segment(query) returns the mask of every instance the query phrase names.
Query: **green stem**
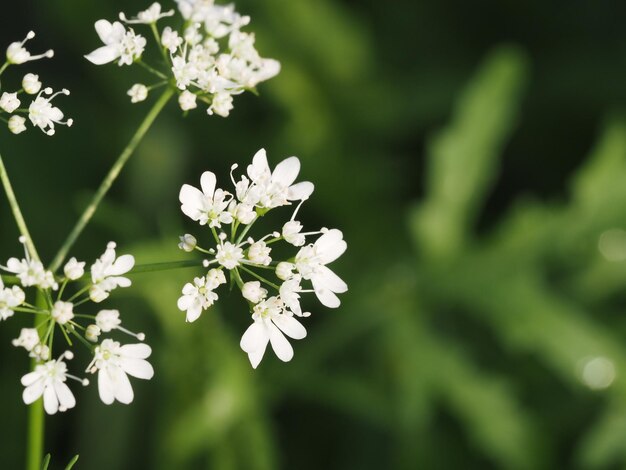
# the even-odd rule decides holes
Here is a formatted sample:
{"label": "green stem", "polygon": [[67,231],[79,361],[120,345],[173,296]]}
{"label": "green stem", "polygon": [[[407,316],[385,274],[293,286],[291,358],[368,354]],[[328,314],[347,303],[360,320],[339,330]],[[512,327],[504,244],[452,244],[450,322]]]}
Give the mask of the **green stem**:
{"label": "green stem", "polygon": [[27,249],[32,259],[39,260],[39,257],[29,232],[12,187],[2,158],[0,154],[0,179],[8,199],[10,207],[19,230],[21,234],[24,238]]}
{"label": "green stem", "polygon": [[183,260],[185,261],[164,262],[147,264],[137,265],[127,274],[135,274],[140,273],[161,271],[182,268],[203,266],[203,260]]}
{"label": "green stem", "polygon": [[160,112],[175,92],[174,88],[168,87],[159,98],[153,106],[135,133],[126,147],[119,156],[111,168],[93,197],[91,202],[85,210],[63,244],[50,265],[50,270],[55,272],[64,260],[68,252],[92,217],[101,201],[108,191],[148,130]]}
{"label": "green stem", "polygon": [[260,281],[265,283],[276,289],[278,292],[280,289],[280,287],[274,283],[270,281],[259,275],[253,271],[247,268],[243,265],[240,265],[240,269],[251,275]]}

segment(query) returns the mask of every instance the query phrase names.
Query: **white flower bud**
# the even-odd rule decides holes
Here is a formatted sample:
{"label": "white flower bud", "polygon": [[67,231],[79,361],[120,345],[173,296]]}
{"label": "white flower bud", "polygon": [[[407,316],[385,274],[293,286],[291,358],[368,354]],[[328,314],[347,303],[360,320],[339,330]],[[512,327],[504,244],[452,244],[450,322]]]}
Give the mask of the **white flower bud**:
{"label": "white flower bud", "polygon": [[253,303],[258,303],[264,299],[267,295],[268,291],[260,286],[260,281],[251,281],[243,284],[241,291],[244,298]]}
{"label": "white flower bud", "polygon": [[10,131],[14,134],[19,134],[27,130],[25,123],[26,123],[26,120],[23,116],[14,115],[9,118],[8,123],[8,127]]}
{"label": "white flower bud", "polygon": [[305,243],[305,236],[299,232],[302,230],[302,224],[298,221],[289,221],[283,225],[282,231],[282,235],[285,240],[289,243],[295,246],[303,246]]}
{"label": "white flower bud", "polygon": [[20,332],[20,336],[12,341],[13,346],[18,347],[24,347],[28,352],[32,351],[35,346],[40,342],[39,334],[35,328],[22,328]]}
{"label": "white flower bud", "polygon": [[279,279],[283,280],[287,280],[293,276],[293,272],[295,265],[291,263],[287,262],[280,262],[276,268],[276,275]]}
{"label": "white flower bud", "polygon": [[241,203],[236,206],[234,211],[234,215],[237,220],[242,224],[247,225],[254,221],[257,215],[254,206],[249,204]]}
{"label": "white flower bud", "polygon": [[185,235],[179,237],[180,241],[178,245],[178,247],[182,250],[187,252],[191,252],[195,249],[197,244],[197,240],[193,235],[189,234],[185,234]]}
{"label": "white flower bud", "polygon": [[176,50],[181,44],[182,46],[183,39],[179,37],[178,32],[173,30],[169,26],[164,28],[161,37],[161,42],[164,47],[168,49],[172,53],[176,52]]}
{"label": "white flower bud", "polygon": [[178,101],[181,110],[186,111],[193,109],[197,107],[196,100],[196,95],[188,90],[184,90],[179,96]]}
{"label": "white flower bud", "polygon": [[223,270],[214,268],[214,269],[209,270],[206,276],[206,287],[211,290],[215,289],[220,285],[226,283],[226,279]]}
{"label": "white flower bud", "polygon": [[96,316],[96,324],[102,332],[109,332],[114,329],[118,327],[121,323],[119,316],[120,315],[118,310],[101,310]]}
{"label": "white flower bud", "polygon": [[64,266],[64,273],[67,279],[72,280],[76,280],[80,278],[84,275],[84,270],[85,262],[78,262],[76,258],[72,257]]}
{"label": "white flower bud", "polygon": [[85,334],[85,338],[90,341],[93,342],[97,342],[99,337],[101,333],[101,329],[96,325],[94,324],[90,324],[87,328]]}
{"label": "white flower bud", "polygon": [[271,258],[269,255],[271,251],[271,248],[267,247],[266,243],[262,241],[254,243],[250,245],[248,252],[248,259],[254,263],[267,266],[271,263]]}
{"label": "white flower bud", "polygon": [[23,78],[22,82],[22,86],[25,92],[29,94],[36,94],[41,90],[42,84],[37,75],[31,73],[27,73]]}
{"label": "white flower bud", "polygon": [[32,350],[29,356],[41,361],[46,361],[49,359],[50,355],[50,351],[48,346],[43,344],[37,344]]}
{"label": "white flower bud", "polygon": [[4,92],[0,97],[0,108],[1,108],[8,113],[12,113],[20,106],[21,102],[17,97],[17,93],[12,93]]}
{"label": "white flower bud", "polygon": [[128,90],[127,94],[131,97],[131,103],[136,103],[144,101],[148,95],[148,88],[144,85],[139,83],[134,85]]}
{"label": "white flower bud", "polygon": [[217,92],[213,97],[212,104],[207,110],[207,114],[211,115],[215,114],[219,115],[223,117],[228,117],[230,112],[233,108],[233,99],[232,95],[226,92]]}
{"label": "white flower bud", "polygon": [[73,304],[70,302],[57,301],[54,305],[51,312],[52,317],[58,324],[62,325],[70,321],[74,317],[73,310]]}

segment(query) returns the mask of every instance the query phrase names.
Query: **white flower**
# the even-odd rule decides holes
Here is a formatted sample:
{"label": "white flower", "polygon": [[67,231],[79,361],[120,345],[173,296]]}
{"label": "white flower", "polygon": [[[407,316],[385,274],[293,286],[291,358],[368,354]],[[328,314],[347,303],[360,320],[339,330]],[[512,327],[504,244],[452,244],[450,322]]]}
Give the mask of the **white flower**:
{"label": "white flower", "polygon": [[102,65],[118,59],[118,65],[130,65],[137,59],[141,57],[146,44],[145,38],[140,35],[136,35],[132,29],[126,30],[120,22],[111,23],[106,20],[98,20],[95,24],[95,28],[97,33],[104,45],[84,57],[95,65]]}
{"label": "white flower", "polygon": [[283,225],[282,231],[282,235],[285,240],[289,243],[295,246],[303,246],[305,243],[305,235],[300,233],[302,229],[302,225],[299,221],[291,220]]}
{"label": "white flower", "polygon": [[233,108],[233,99],[231,94],[227,92],[217,92],[213,97],[211,105],[207,110],[207,114],[211,115],[215,114],[219,115],[223,117],[228,117],[230,112]]}
{"label": "white flower", "polygon": [[23,46],[27,41],[35,37],[35,32],[30,31],[22,42],[14,42],[9,45],[6,52],[6,56],[9,63],[18,65],[30,61],[37,60],[41,58],[49,58],[53,57],[54,53],[51,49],[42,54],[36,55],[31,55],[29,51]]}
{"label": "white flower", "polygon": [[117,328],[121,325],[121,321],[119,318],[120,314],[118,310],[101,310],[96,316],[95,321],[98,328],[103,332],[109,332]]}
{"label": "white flower", "polygon": [[272,260],[270,256],[271,248],[268,247],[264,241],[258,241],[250,245],[247,256],[250,261],[256,264],[268,266]]}
{"label": "white flower", "polygon": [[97,342],[101,332],[100,328],[96,325],[94,324],[90,324],[86,329],[85,334],[85,338],[90,341],[93,342]]}
{"label": "white flower", "polygon": [[76,402],[73,394],[65,382],[67,379],[67,366],[63,360],[60,358],[36,366],[34,371],[23,376],[21,380],[22,385],[26,387],[23,393],[23,400],[27,405],[32,403],[43,395],[44,408],[47,413],[52,415],[59,411],[63,412],[75,406]]}
{"label": "white flower", "polygon": [[48,346],[44,344],[37,344],[32,350],[29,356],[36,359],[38,361],[47,361],[50,357],[50,350]]}
{"label": "white flower", "polygon": [[19,337],[12,341],[13,346],[18,347],[24,347],[25,350],[30,352],[34,349],[37,344],[39,344],[40,340],[39,334],[35,328],[21,328]]}
{"label": "white flower", "polygon": [[254,206],[247,204],[243,203],[239,203],[234,205],[232,212],[234,217],[242,224],[247,225],[251,223],[256,219],[257,215]]}
{"label": "white flower", "polygon": [[23,78],[22,82],[22,86],[25,92],[29,94],[37,94],[40,90],[43,84],[39,80],[39,76],[31,73],[27,73]]}
{"label": "white flower", "polygon": [[0,277],[0,320],[5,320],[14,315],[14,308],[19,306],[25,301],[25,295],[21,288],[17,286],[10,287],[5,287]]}
{"label": "white flower", "polygon": [[78,262],[76,258],[72,257],[64,266],[64,273],[66,278],[70,280],[76,280],[80,278],[84,275],[84,269],[86,262]]}
{"label": "white flower", "polygon": [[144,101],[148,95],[148,89],[145,85],[137,83],[135,84],[128,90],[127,95],[131,97],[131,103],[136,103]]}
{"label": "white flower", "polygon": [[279,262],[276,268],[275,272],[277,277],[282,280],[287,280],[293,276],[293,270],[295,269],[295,265],[293,263],[285,262]]}
{"label": "white flower", "polygon": [[306,317],[310,316],[310,312],[302,312],[299,301],[300,297],[299,292],[302,291],[300,284],[301,278],[298,274],[282,283],[279,290],[280,296],[286,307],[288,309],[293,313],[298,316]]}
{"label": "white flower", "polygon": [[196,95],[188,90],[184,90],[180,95],[178,99],[179,107],[180,105],[181,110],[186,111],[193,109],[197,107],[196,100]]}
{"label": "white flower", "polygon": [[116,258],[115,248],[116,244],[110,241],[105,252],[91,267],[91,271],[92,285],[89,292],[91,300],[95,302],[100,302],[109,296],[109,292],[118,287],[129,287],[132,283],[127,277],[120,276],[130,271],[133,267],[135,262],[133,255],[123,255]]}
{"label": "white flower", "polygon": [[[68,95],[70,94],[69,90],[65,89],[53,94],[52,88],[47,88],[40,92],[34,101],[29,105],[29,119],[34,126],[38,127],[45,133],[50,136],[55,133],[54,124],[62,124],[70,127],[73,123],[72,118],[62,122],[64,114],[58,107],[52,107],[51,100],[59,94]],[[47,98],[41,95],[43,94],[52,95]]]}
{"label": "white flower", "polygon": [[251,302],[256,304],[266,298],[268,292],[266,289],[262,288],[259,281],[251,281],[243,284],[241,291],[244,298]]}
{"label": "white flower", "polygon": [[21,102],[17,97],[17,93],[12,93],[4,92],[0,97],[0,108],[1,108],[8,113],[12,113],[20,106]]}
{"label": "white flower", "polygon": [[221,284],[226,282],[223,272],[220,270],[210,270],[206,277],[194,278],[194,282],[185,284],[182,290],[182,296],[178,299],[177,306],[182,311],[186,311],[186,322],[192,322],[198,319],[202,312],[210,307],[219,297],[213,290]]}
{"label": "white flower", "polygon": [[315,189],[312,182],[302,182],[293,184],[300,170],[300,160],[296,157],[289,157],[278,164],[273,173],[269,167],[265,150],[261,149],[254,155],[252,163],[247,167],[247,173],[251,181],[250,185],[240,183],[238,197],[240,201],[262,208],[273,208],[288,204],[292,201],[307,199]]}
{"label": "white flower", "polygon": [[214,173],[207,171],[201,175],[201,185],[202,191],[188,184],[184,184],[180,190],[179,197],[182,212],[193,220],[198,221],[200,225],[204,225],[208,223],[210,227],[221,227],[221,223],[230,224],[233,220],[232,214],[227,209],[232,196],[221,189],[215,189],[216,182],[216,178]]}
{"label": "white flower", "polygon": [[56,290],[58,286],[54,279],[53,275],[50,271],[46,271],[40,261],[32,260],[28,258],[20,260],[16,258],[10,258],[4,268],[7,271],[15,274],[18,278],[24,287],[37,286],[44,289],[51,288]]}
{"label": "white flower", "polygon": [[132,23],[147,24],[156,23],[160,19],[165,17],[174,16],[174,10],[170,10],[166,12],[161,13],[161,6],[159,3],[155,2],[147,9],[143,11],[139,12],[136,19],[127,19],[124,13],[120,13],[119,16],[121,20],[127,23]]}
{"label": "white flower", "polygon": [[184,251],[189,252],[193,252],[197,245],[197,240],[193,235],[189,234],[185,234],[185,235],[179,237],[180,241],[178,245],[179,248]]}
{"label": "white flower", "polygon": [[337,308],[340,304],[340,299],[334,294],[347,292],[347,284],[325,265],[340,257],[346,249],[347,245],[343,238],[342,232],[336,229],[332,229],[323,234],[315,243],[302,247],[296,256],[295,261],[296,270],[301,274],[303,279],[311,280],[313,287],[318,298],[323,305],[332,308]]}
{"label": "white flower", "polygon": [[177,49],[183,43],[183,39],[179,35],[177,31],[172,30],[170,26],[164,28],[161,35],[161,41],[162,45],[170,51],[170,53],[174,53]]}
{"label": "white flower", "polygon": [[217,250],[216,259],[220,265],[224,266],[227,269],[232,269],[239,266],[240,262],[244,257],[242,248],[229,242],[224,242],[217,246]]}
{"label": "white flower", "polygon": [[151,355],[151,348],[144,343],[123,345],[110,339],[105,339],[95,350],[95,357],[87,369],[91,373],[98,371],[98,386],[100,399],[106,404],[111,404],[116,400],[125,404],[132,403],[134,396],[133,390],[127,375],[146,380],[153,378],[154,371],[150,363],[145,360]]}
{"label": "white flower", "polygon": [[10,131],[14,134],[19,134],[27,130],[25,124],[26,120],[23,116],[14,115],[9,118],[8,123],[8,127]]}
{"label": "white flower", "polygon": [[241,339],[240,346],[248,355],[252,367],[256,368],[262,359],[269,341],[275,353],[279,359],[286,362],[292,359],[294,350],[284,335],[294,339],[303,339],[306,335],[306,330],[301,323],[288,313],[283,313],[283,302],[277,297],[271,297],[256,305],[252,316],[254,323],[246,330]]}
{"label": "white flower", "polygon": [[73,304],[69,302],[57,301],[53,306],[51,313],[52,318],[59,324],[62,325],[68,322],[74,318],[73,308]]}

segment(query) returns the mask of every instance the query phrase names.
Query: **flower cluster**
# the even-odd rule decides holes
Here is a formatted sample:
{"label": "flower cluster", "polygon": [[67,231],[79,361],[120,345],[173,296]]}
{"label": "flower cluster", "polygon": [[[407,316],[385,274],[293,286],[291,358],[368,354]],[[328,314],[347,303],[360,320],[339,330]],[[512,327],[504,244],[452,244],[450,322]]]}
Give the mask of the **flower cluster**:
{"label": "flower cluster", "polygon": [[[173,29],[170,25],[161,29],[157,28],[157,21],[176,15],[174,9],[163,12],[160,3],[153,3],[149,8],[130,19],[123,13],[119,14],[120,21],[110,22],[103,19],[95,22],[95,29],[104,45],[85,57],[97,66],[115,61],[119,66],[137,63],[157,77],[159,82],[150,86],[139,83],[132,86],[128,92],[132,103],[144,101],[152,89],[166,85],[174,87],[178,93],[178,102],[182,111],[188,111],[197,107],[199,100],[207,105],[207,113],[227,117],[233,107],[233,96],[255,88],[257,84],[273,77],[279,73],[280,65],[278,61],[261,57],[254,46],[255,36],[240,29],[250,22],[249,16],[243,16],[235,11],[233,5],[217,5],[211,0],[176,0],[179,12],[183,19],[181,29]],[[142,59],[147,42],[145,37],[135,32],[129,24],[147,25],[151,29],[162,56],[163,70],[149,65]]]}
{"label": "flower cluster", "polygon": [[[208,227],[214,248],[202,248],[194,235],[187,234],[180,237],[180,249],[189,252],[196,250],[212,257],[204,261],[204,266],[209,269],[205,276],[195,278],[192,283],[185,284],[177,307],[186,313],[186,321],[193,322],[218,299],[217,288],[227,282],[226,275],[237,285],[250,308],[253,322],[243,335],[239,346],[246,352],[253,367],[259,366],[269,342],[280,360],[289,361],[293,356],[293,349],[285,335],[293,339],[303,339],[307,332],[297,317],[308,317],[310,313],[302,311],[299,297],[304,293],[314,293],[323,305],[334,309],[341,304],[336,294],[347,292],[347,284],[326,266],[343,254],[347,247],[340,230],[326,228],[313,232],[303,232],[303,226],[296,218],[299,209],[315,188],[311,182],[294,183],[300,170],[300,160],[296,157],[291,157],[279,163],[273,171],[269,168],[265,150],[261,149],[253,158],[245,174],[237,182],[233,174],[238,165],[233,165],[231,172],[234,194],[216,187],[216,176],[208,171],[203,173],[200,180],[200,189],[186,184],[182,186],[179,196],[182,212],[193,220]],[[281,232],[273,232],[256,239],[248,235],[255,222],[270,210],[298,202],[290,219],[282,227]],[[281,241],[299,248],[294,257],[281,261],[272,259],[273,244]],[[275,276],[275,280],[267,279],[264,271]],[[313,242],[306,242],[315,236],[320,236]]]}
{"label": "flower cluster", "polygon": [[[43,87],[38,75],[27,73],[22,79],[21,88],[14,92],[2,91],[2,86],[0,82],[0,118],[7,123],[10,131],[15,134],[23,133],[27,128],[27,116],[33,126],[40,128],[46,135],[53,135],[55,131],[55,124],[71,126],[73,122],[71,118],[64,121],[64,114],[59,108],[52,105],[52,101],[58,94],[69,95],[69,91],[65,88],[55,93],[50,87]],[[23,41],[10,44],[6,52],[6,60],[0,69],[0,76],[11,65],[19,65],[31,61],[43,58],[51,58],[54,54],[52,50],[33,56],[25,47],[26,42],[36,36],[31,30]],[[21,108],[22,101],[18,95],[24,93],[31,96],[36,95],[27,108]],[[5,113],[10,116],[4,116]]]}
{"label": "flower cluster", "polygon": [[[130,255],[116,256],[115,243],[110,242],[102,256],[91,265],[89,274],[85,273],[85,263],[72,258],[65,264],[63,276],[58,278],[38,260],[32,258],[26,249],[24,259],[10,258],[0,269],[6,273],[5,280],[13,286],[5,286],[0,276],[0,320],[6,320],[18,312],[36,316],[37,322],[33,328],[22,328],[19,337],[12,341],[14,346],[24,348],[37,362],[35,369],[21,378],[24,386],[23,399],[27,405],[43,396],[45,412],[52,414],[74,407],[76,402],[74,396],[66,382],[69,377],[87,386],[90,381],[68,374],[66,361],[72,359],[74,354],[68,349],[53,360],[53,344],[55,332],[59,331],[69,347],[75,339],[88,348],[94,356],[86,371],[92,374],[98,372],[98,389],[101,400],[107,405],[116,400],[127,405],[133,400],[133,391],[127,375],[148,380],[154,375],[152,367],[145,359],[151,355],[151,348],[143,343],[123,345],[109,338],[99,340],[102,334],[118,330],[143,341],[145,334],[132,332],[121,326],[119,310],[101,310],[95,314],[78,313],[77,308],[90,301],[99,303],[106,299],[115,288],[131,286],[131,282],[125,275],[134,267],[134,258]],[[33,304],[26,301],[25,289],[32,287],[38,290],[38,301]],[[64,296],[70,283],[84,281],[90,279],[65,300]]]}

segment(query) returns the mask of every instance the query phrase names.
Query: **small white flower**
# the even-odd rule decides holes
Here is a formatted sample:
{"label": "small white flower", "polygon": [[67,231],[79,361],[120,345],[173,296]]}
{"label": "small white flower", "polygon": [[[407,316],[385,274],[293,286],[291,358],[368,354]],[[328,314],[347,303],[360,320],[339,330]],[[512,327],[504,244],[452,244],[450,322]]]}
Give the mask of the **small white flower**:
{"label": "small white flower", "polygon": [[251,281],[243,284],[241,291],[244,298],[251,302],[256,304],[266,298],[268,292],[266,289],[262,288],[259,281]]}
{"label": "small white flower", "polygon": [[23,116],[14,115],[9,118],[8,123],[8,127],[10,131],[14,134],[19,134],[27,130],[25,123],[26,123],[26,120]]}
{"label": "small white flower", "polygon": [[127,95],[131,97],[131,103],[136,103],[144,101],[148,95],[148,89],[145,85],[137,83],[135,84],[128,90]]}
{"label": "small white flower", "polygon": [[301,274],[303,279],[311,280],[313,287],[318,298],[323,305],[332,308],[336,308],[340,305],[340,301],[336,294],[346,292],[348,287],[345,282],[325,265],[335,260],[345,252],[347,245],[343,238],[342,232],[336,229],[332,229],[323,234],[315,243],[302,247],[296,256],[295,261],[296,270]]}
{"label": "small white flower", "polygon": [[90,341],[95,343],[96,342],[97,342],[101,332],[100,328],[96,325],[94,324],[90,324],[86,329],[85,334],[85,338]]}
{"label": "small white flower", "polygon": [[293,220],[284,224],[282,230],[282,235],[285,240],[289,243],[295,246],[303,246],[305,243],[305,236],[301,232],[302,228],[302,224],[297,221]]}
{"label": "small white flower", "polygon": [[253,368],[257,367],[264,355],[268,342],[272,344],[272,348],[279,359],[285,362],[290,361],[293,356],[293,349],[289,342],[284,335],[288,336],[293,339],[303,339],[306,335],[306,330],[300,322],[288,313],[283,313],[283,303],[279,297],[271,297],[256,305],[252,316],[254,323],[246,330],[241,339],[240,346],[248,355]]}
{"label": "small white flower", "polygon": [[0,280],[0,320],[5,320],[14,315],[14,308],[19,306],[25,301],[25,295],[21,288],[14,286],[10,288],[4,287],[1,277]]}
{"label": "small white flower", "polygon": [[73,304],[69,302],[57,301],[53,306],[51,313],[52,318],[59,324],[61,325],[65,324],[74,318],[73,308]]}
{"label": "small white flower", "polygon": [[214,268],[209,270],[206,277],[206,284],[209,289],[216,289],[220,285],[226,283],[226,279],[223,270]]}
{"label": "small white flower", "polygon": [[275,272],[277,277],[282,280],[286,280],[290,279],[293,275],[293,270],[295,269],[295,265],[293,263],[285,262],[281,262],[276,266],[276,270]]}
{"label": "small white flower", "polygon": [[216,114],[223,117],[228,117],[230,112],[233,108],[233,99],[231,94],[227,92],[219,92],[214,95],[212,100],[211,105],[207,110],[207,114],[211,115]]}
{"label": "small white flower", "polygon": [[35,328],[21,328],[19,337],[12,341],[13,346],[18,347],[23,347],[27,351],[31,352],[40,341],[40,336]]}
{"label": "small white flower", "polygon": [[170,10],[166,12],[161,13],[161,6],[159,3],[155,2],[147,9],[143,11],[139,12],[136,19],[127,19],[123,12],[119,14],[120,19],[125,22],[131,24],[131,23],[146,24],[156,23],[160,19],[165,17],[174,16],[174,10]]}
{"label": "small white flower", "polygon": [[0,108],[1,108],[8,113],[12,113],[20,106],[21,102],[17,97],[17,93],[12,93],[4,92],[0,97]]}
{"label": "small white flower", "polygon": [[247,256],[250,261],[256,264],[268,266],[272,260],[270,256],[271,248],[267,246],[264,241],[258,241],[250,245]]}
{"label": "small white flower", "polygon": [[44,344],[37,344],[32,350],[29,356],[36,359],[38,361],[47,361],[50,357],[50,350],[48,346]]}
{"label": "small white flower", "polygon": [[58,287],[58,286],[54,279],[53,273],[45,270],[43,264],[39,261],[32,260],[28,258],[20,260],[16,258],[10,258],[4,268],[7,271],[15,274],[18,278],[23,287],[37,286],[44,289],[51,288],[55,291]]}
{"label": "small white flower", "polygon": [[187,111],[193,109],[197,107],[196,99],[196,95],[188,90],[184,90],[179,96],[178,101],[180,107],[182,111]]}
{"label": "small white flower", "polygon": [[243,203],[239,203],[234,206],[233,215],[241,224],[247,225],[251,223],[256,219],[257,215],[254,206],[247,204]]}
{"label": "small white flower", "polygon": [[179,237],[180,241],[178,245],[179,249],[184,250],[182,251],[190,252],[194,251],[197,245],[197,239],[193,235],[189,234],[184,235]]}
{"label": "small white flower", "polygon": [[[38,127],[45,133],[50,136],[55,134],[54,124],[61,124],[70,127],[73,123],[73,119],[62,120],[64,116],[63,112],[57,107],[52,107],[51,100],[59,94],[68,95],[71,93],[66,88],[53,94],[52,88],[47,88],[40,92],[34,101],[32,101],[29,107],[29,119],[34,126]],[[50,95],[49,97],[42,96],[43,94]]]}
{"label": "small white flower", "polygon": [[215,189],[216,183],[216,178],[214,173],[207,171],[201,175],[201,185],[202,191],[188,184],[184,184],[180,190],[179,197],[182,212],[193,220],[198,221],[200,225],[204,225],[208,223],[210,227],[221,227],[221,224],[230,224],[233,220],[232,214],[227,209],[232,196],[221,189]]}
{"label": "small white flower", "polygon": [[84,274],[84,269],[86,262],[78,262],[76,258],[72,257],[64,266],[64,273],[66,278],[70,280],[76,280],[81,278]]}
{"label": "small white flower", "polygon": [[22,83],[22,87],[27,94],[37,94],[40,90],[43,84],[39,80],[39,76],[31,73],[27,73],[23,78]]}
{"label": "small white flower", "polygon": [[299,300],[300,296],[299,294],[302,290],[300,285],[301,279],[300,275],[296,275],[282,283],[279,290],[280,297],[283,301],[287,309],[288,309],[297,316],[306,317],[310,316],[310,312],[302,312]]}
{"label": "small white flower", "polygon": [[174,53],[177,49],[183,43],[183,39],[179,35],[177,31],[172,30],[170,26],[164,28],[161,35],[161,41],[162,45],[170,51],[170,53]]}
{"label": "small white flower", "polygon": [[140,35],[136,35],[132,29],[126,30],[120,22],[115,22],[111,23],[106,20],[98,20],[95,24],[95,28],[97,33],[104,45],[84,57],[96,65],[102,65],[114,61],[118,59],[118,65],[131,65],[136,59],[140,58],[144,50],[146,43],[146,39]]}
{"label": "small white flower", "polygon": [[95,320],[96,322],[96,326],[103,332],[109,332],[117,328],[121,325],[121,321],[119,318],[120,314],[118,310],[101,310],[96,316]]}
{"label": "small white flower", "polygon": [[112,290],[118,287],[128,287],[132,284],[128,278],[121,276],[128,272],[133,268],[135,261],[133,255],[123,255],[116,258],[116,254],[115,250],[116,244],[110,241],[105,252],[91,267],[92,285],[89,292],[91,300],[97,303],[107,298]]}
{"label": "small white flower", "polygon": [[37,60],[41,58],[49,58],[53,57],[54,53],[51,49],[42,54],[36,55],[31,55],[29,51],[23,46],[27,41],[35,37],[35,33],[31,30],[22,42],[14,42],[9,45],[6,52],[6,56],[9,63],[18,65],[30,61]]}
{"label": "small white flower", "polygon": [[21,380],[22,385],[26,387],[22,395],[24,403],[28,405],[35,401],[43,395],[44,408],[47,413],[51,415],[59,411],[63,412],[75,406],[76,402],[74,396],[69,388],[66,384],[67,376],[67,366],[63,360],[60,358],[36,366],[34,371],[23,376]]}
{"label": "small white flower", "polygon": [[178,300],[177,305],[180,311],[186,311],[186,322],[192,322],[198,319],[202,312],[210,307],[218,299],[218,295],[213,291],[219,284],[222,279],[225,283],[225,278],[221,278],[214,273],[209,277],[194,278],[194,282],[185,284],[182,290],[182,295]]}
{"label": "small white flower", "polygon": [[216,259],[220,265],[224,266],[227,269],[232,269],[239,266],[240,262],[244,257],[242,248],[229,242],[225,242],[217,246]]}
{"label": "small white flower", "polygon": [[154,376],[154,370],[150,363],[145,360],[151,355],[151,348],[147,345],[142,343],[123,345],[110,339],[105,339],[95,350],[94,358],[86,371],[93,373],[98,372],[98,386],[100,399],[107,405],[111,404],[116,400],[125,404],[131,403],[134,398],[134,393],[127,375],[138,378],[148,380]]}

